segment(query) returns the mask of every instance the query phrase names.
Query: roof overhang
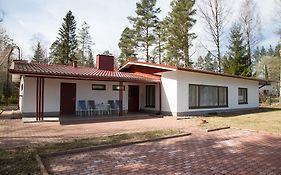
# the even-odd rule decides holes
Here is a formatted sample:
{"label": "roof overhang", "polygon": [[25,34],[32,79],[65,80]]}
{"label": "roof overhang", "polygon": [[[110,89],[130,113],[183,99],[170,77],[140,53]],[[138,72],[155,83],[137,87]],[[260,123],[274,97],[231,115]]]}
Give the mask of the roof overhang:
{"label": "roof overhang", "polygon": [[153,70],[153,73],[158,73],[168,71],[175,71],[178,69],[174,66],[165,65],[161,64],[157,64],[144,62],[142,62],[129,61],[127,62],[122,66],[118,69],[118,71],[123,72],[124,72],[134,66],[136,66],[144,68],[150,68],[150,70]]}

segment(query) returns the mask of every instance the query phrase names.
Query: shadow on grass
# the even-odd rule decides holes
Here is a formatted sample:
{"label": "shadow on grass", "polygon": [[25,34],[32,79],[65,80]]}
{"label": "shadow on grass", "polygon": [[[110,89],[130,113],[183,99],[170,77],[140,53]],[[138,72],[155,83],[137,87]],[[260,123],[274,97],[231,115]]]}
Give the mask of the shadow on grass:
{"label": "shadow on grass", "polygon": [[262,113],[280,111],[281,113],[281,108],[277,108],[263,107],[258,108],[260,109],[249,110],[233,112],[221,113],[211,113],[207,115],[203,116],[206,117],[234,117],[242,115],[253,114],[257,114]]}

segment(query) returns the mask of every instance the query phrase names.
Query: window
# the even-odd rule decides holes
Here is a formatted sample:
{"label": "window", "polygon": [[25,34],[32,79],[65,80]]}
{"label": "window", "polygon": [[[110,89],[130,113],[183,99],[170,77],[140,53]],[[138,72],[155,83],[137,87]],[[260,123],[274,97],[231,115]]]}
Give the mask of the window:
{"label": "window", "polygon": [[92,90],[106,90],[106,85],[100,84],[92,84]]}
{"label": "window", "polygon": [[113,85],[113,90],[116,91],[122,91],[120,90],[125,91],[125,86],[115,85]]}
{"label": "window", "polygon": [[146,88],[146,107],[153,107],[154,109],[155,105],[155,85],[147,85]]}
{"label": "window", "polygon": [[248,88],[238,88],[238,104],[248,104],[247,89]]}
{"label": "window", "polygon": [[189,108],[203,108],[222,107],[227,107],[228,105],[228,88],[226,87],[215,86],[199,85],[189,85]]}
{"label": "window", "polygon": [[20,91],[23,91],[24,86],[25,85],[21,84]]}

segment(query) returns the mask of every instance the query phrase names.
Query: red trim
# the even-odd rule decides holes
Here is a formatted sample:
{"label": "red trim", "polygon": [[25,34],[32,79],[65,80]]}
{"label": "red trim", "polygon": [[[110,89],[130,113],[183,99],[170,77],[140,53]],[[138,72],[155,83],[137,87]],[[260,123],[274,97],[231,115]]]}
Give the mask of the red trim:
{"label": "red trim", "polygon": [[41,120],[43,120],[44,116],[44,78],[42,78],[42,100],[41,104],[42,102],[41,106],[42,104],[41,111]]}
{"label": "red trim", "polygon": [[160,82],[159,85],[159,114],[163,113],[162,112],[162,96],[161,98],[162,94],[162,87]]}
{"label": "red trim", "polygon": [[38,103],[39,103],[38,100],[39,96],[38,98],[39,94],[39,77],[37,77],[36,82],[37,83],[36,90],[36,120],[38,120],[38,115],[39,109],[38,106],[39,108]]}
{"label": "red trim", "polygon": [[19,82],[18,85],[18,108],[20,111],[19,101],[20,103],[20,96],[21,86],[21,82]]}
{"label": "red trim", "polygon": [[[119,108],[119,116],[122,116],[123,114],[123,90],[119,90],[119,103],[120,101]],[[119,86],[122,87],[123,86],[123,82],[119,82]]]}

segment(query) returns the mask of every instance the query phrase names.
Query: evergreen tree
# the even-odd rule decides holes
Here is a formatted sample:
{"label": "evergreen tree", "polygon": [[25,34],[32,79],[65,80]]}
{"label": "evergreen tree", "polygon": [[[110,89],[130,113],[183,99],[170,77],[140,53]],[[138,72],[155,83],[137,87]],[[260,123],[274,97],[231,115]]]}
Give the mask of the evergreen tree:
{"label": "evergreen tree", "polygon": [[134,41],[135,36],[134,31],[127,27],[123,30],[123,31],[121,35],[120,41],[119,41],[118,45],[121,51],[119,58],[119,64],[122,65],[125,61],[130,60],[137,60],[135,50],[137,44],[135,40]]}
{"label": "evergreen tree", "polygon": [[279,43],[277,46],[276,44],[274,56],[276,57],[280,57],[280,53],[281,45]]}
{"label": "evergreen tree", "polygon": [[34,54],[32,58],[33,63],[34,62],[41,63],[48,63],[48,59],[47,59],[45,50],[42,48],[41,43],[42,42],[37,42],[36,48],[34,50]]}
{"label": "evergreen tree", "polygon": [[156,4],[156,0],[140,0],[140,2],[137,2],[136,5],[137,8],[135,12],[136,12],[137,16],[135,17],[128,17],[128,18],[133,24],[134,29],[136,33],[136,41],[139,47],[143,49],[145,51],[146,61],[149,62],[151,58],[150,53],[150,48],[155,42],[155,34],[154,32],[155,26],[158,20],[157,14],[160,13],[160,8],[156,8],[155,6]]}
{"label": "evergreen tree", "polygon": [[264,76],[267,81],[269,77],[268,71],[268,69],[267,65],[264,65]]}
{"label": "evergreen tree", "polygon": [[171,3],[172,11],[168,15],[166,19],[167,29],[167,43],[165,47],[167,52],[167,59],[164,60],[168,64],[187,67],[191,65],[190,52],[190,48],[192,45],[192,40],[196,38],[196,34],[191,32],[191,29],[197,21],[192,17],[196,14],[196,10],[194,8],[195,0],[173,0]]}
{"label": "evergreen tree", "polygon": [[90,27],[85,21],[84,21],[81,27],[81,29],[78,29],[78,36],[79,50],[80,48],[82,52],[80,61],[81,61],[81,65],[85,65],[87,63],[86,52],[89,47],[94,44],[92,40],[92,38],[89,31]]}
{"label": "evergreen tree", "polygon": [[154,29],[155,35],[156,45],[153,52],[154,52],[153,56],[158,58],[158,63],[161,64],[162,62],[162,60],[164,52],[164,44],[166,41],[166,25],[164,21],[160,21],[156,24],[155,31]]}
{"label": "evergreen tree", "polygon": [[86,50],[88,57],[86,61],[86,65],[89,67],[95,67],[94,60],[93,52],[92,51],[90,46],[88,46],[87,51]]}
{"label": "evergreen tree", "polygon": [[195,64],[195,68],[202,70],[204,69],[204,60],[202,56],[199,56],[196,63]]}
{"label": "evergreen tree", "polygon": [[262,56],[266,56],[267,54],[266,50],[264,46],[263,45],[260,51],[260,55]]}
{"label": "evergreen tree", "polygon": [[77,47],[77,41],[75,31],[76,33],[76,22],[73,15],[71,11],[69,11],[66,15],[64,19],[62,26],[59,31],[59,35],[56,40],[52,45],[50,49],[50,55],[53,59],[54,64],[55,63],[62,64],[67,64],[72,61],[76,60],[75,55]]}
{"label": "evergreen tree", "polygon": [[251,68],[248,62],[247,61],[247,52],[246,47],[244,43],[243,35],[241,31],[241,26],[236,24],[235,23],[231,30],[230,36],[230,40],[229,51],[227,58],[226,56],[223,63],[224,71],[224,72],[236,75],[248,76],[251,75]]}
{"label": "evergreen tree", "polygon": [[204,62],[203,64],[204,70],[212,71],[216,71],[217,69],[217,65],[218,67],[217,60],[216,62],[215,58],[212,57],[212,52],[211,54],[210,50],[204,58]]}
{"label": "evergreen tree", "polygon": [[272,46],[271,44],[267,52],[268,57],[269,56],[274,56],[274,51],[272,47]]}

